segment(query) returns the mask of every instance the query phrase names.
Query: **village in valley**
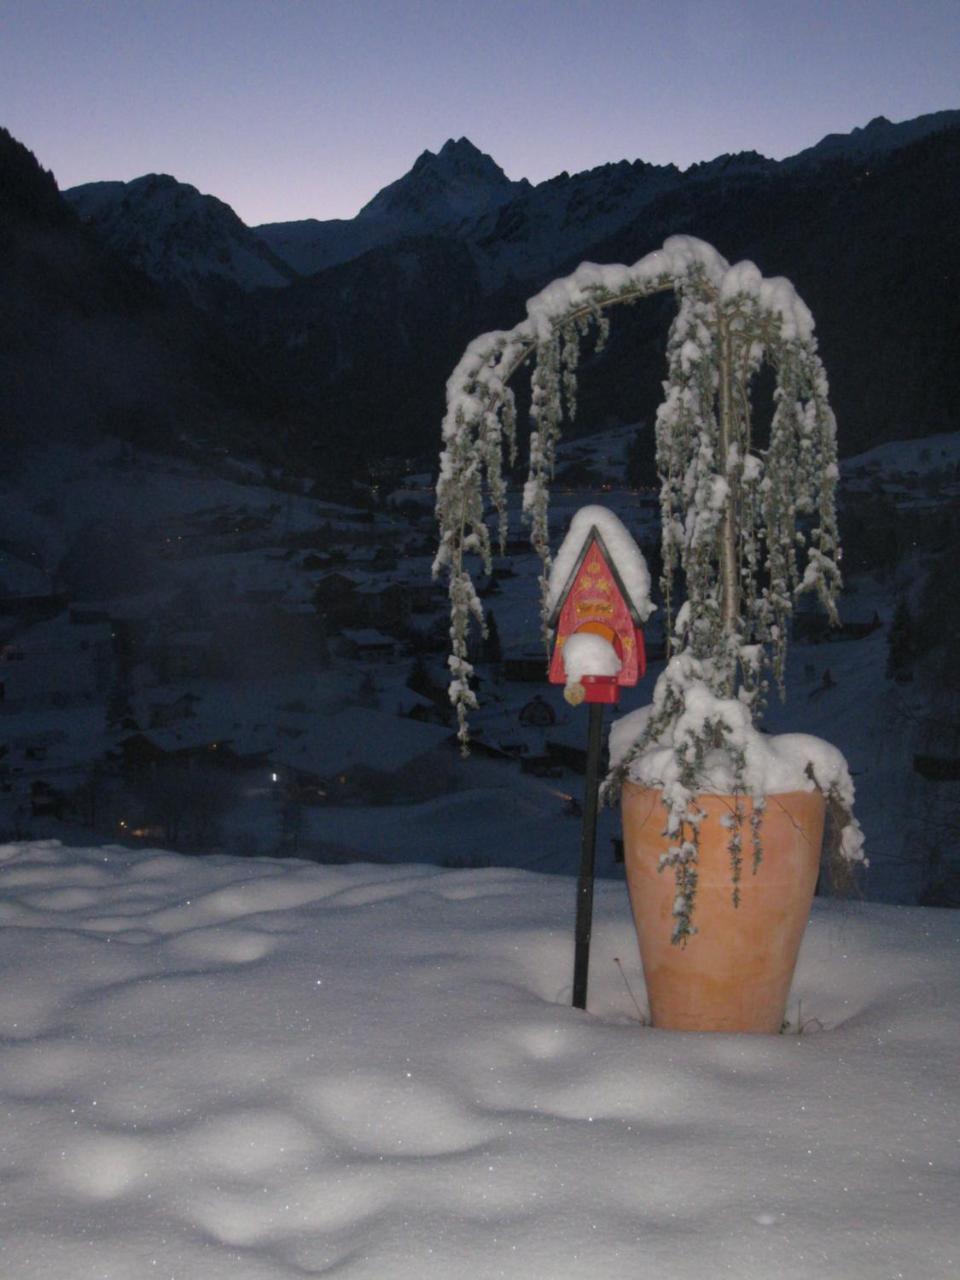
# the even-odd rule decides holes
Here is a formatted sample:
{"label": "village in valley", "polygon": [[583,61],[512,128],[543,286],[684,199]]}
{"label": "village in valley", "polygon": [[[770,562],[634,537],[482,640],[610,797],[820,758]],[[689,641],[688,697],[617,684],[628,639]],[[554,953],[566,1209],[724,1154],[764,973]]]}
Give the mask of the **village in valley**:
{"label": "village in valley", "polygon": [[[423,462],[396,460],[345,503],[311,497],[309,483],[186,441],[180,457],[149,455],[115,442],[88,452],[39,454],[16,492],[5,495],[0,544],[0,838],[111,843],[331,861],[419,861],[464,866],[506,865],[569,873],[576,867],[586,721],[549,683],[539,617],[539,569],[513,495],[506,551],[479,581],[489,632],[474,642],[479,708],[471,720],[471,758],[461,759],[447,690],[448,610],[445,586],[430,576],[436,544],[433,477]],[[952,900],[957,874],[922,831],[907,830],[890,797],[890,778],[905,773],[934,825],[955,814],[960,746],[947,730],[953,713],[930,714],[928,692],[912,679],[910,644],[890,640],[898,602],[909,597],[909,566],[930,557],[955,521],[960,488],[954,436],[881,447],[843,464],[848,583],[841,631],[830,634],[817,614],[800,612],[795,621],[792,698],[782,707],[774,697],[767,717],[777,731],[803,721],[841,745],[854,771],[873,863],[869,896],[895,901]],[[563,444],[551,509],[551,540],[555,549],[576,509],[592,501],[609,506],[631,530],[658,576],[659,507],[655,487],[639,483],[634,461],[639,427],[622,426]],[[645,628],[651,671],[638,689],[626,691],[620,711],[645,702],[665,650],[661,609]],[[602,811],[598,872],[615,876],[619,831],[612,811]],[[892,671],[891,644],[900,643],[900,670]]]}

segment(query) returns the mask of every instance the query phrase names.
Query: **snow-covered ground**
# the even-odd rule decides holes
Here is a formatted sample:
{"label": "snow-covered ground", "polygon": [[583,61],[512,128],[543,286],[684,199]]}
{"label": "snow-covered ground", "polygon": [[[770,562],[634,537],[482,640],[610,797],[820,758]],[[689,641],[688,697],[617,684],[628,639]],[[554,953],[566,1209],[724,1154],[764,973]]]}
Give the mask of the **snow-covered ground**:
{"label": "snow-covered ground", "polygon": [[587,1014],[570,1008],[574,881],[508,869],[446,870],[420,865],[319,867],[297,862],[29,844],[0,847],[0,1103],[3,1113],[0,1273],[10,1280],[282,1280],[330,1274],[349,1280],[690,1278],[734,1276],[741,1280],[947,1280],[960,1272],[957,1199],[960,1157],[956,1063],[960,1060],[960,917],[955,912],[817,900],[788,1010],[793,1029],[779,1038],[662,1033],[641,1024],[644,989],[623,883],[599,883]]}
{"label": "snow-covered ground", "polygon": [[885,443],[845,460],[841,467],[848,482],[863,474],[884,478],[889,478],[896,474],[921,476],[945,467],[954,468],[960,464],[960,432],[950,432]]}

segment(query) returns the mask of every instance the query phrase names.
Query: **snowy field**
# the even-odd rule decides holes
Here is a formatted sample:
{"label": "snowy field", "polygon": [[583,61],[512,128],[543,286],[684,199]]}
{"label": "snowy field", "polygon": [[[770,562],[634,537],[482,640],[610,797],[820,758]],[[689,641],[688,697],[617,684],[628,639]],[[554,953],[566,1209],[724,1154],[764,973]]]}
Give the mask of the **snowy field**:
{"label": "snowy field", "polygon": [[532,1280],[737,1277],[741,1280],[945,1280],[960,1273],[958,1074],[960,1043],[960,914],[946,911],[817,900],[789,1009],[792,1031],[780,1037],[694,1036],[653,1031],[639,1021],[645,992],[622,883],[599,882],[588,1013],[569,1008],[574,881],[510,869],[446,870],[419,865],[318,867],[307,863],[33,844],[0,847],[0,1098],[3,1114],[0,1274],[7,1280],[278,1280],[327,1275],[353,1280]]}

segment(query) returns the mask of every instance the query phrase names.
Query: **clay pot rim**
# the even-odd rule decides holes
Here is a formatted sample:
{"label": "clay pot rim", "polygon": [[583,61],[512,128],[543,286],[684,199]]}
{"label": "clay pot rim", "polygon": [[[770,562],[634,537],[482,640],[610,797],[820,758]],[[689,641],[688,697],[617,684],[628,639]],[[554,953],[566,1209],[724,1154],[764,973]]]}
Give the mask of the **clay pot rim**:
{"label": "clay pot rim", "polygon": [[[826,794],[818,787],[813,782],[809,788],[796,788],[769,792],[739,791],[711,791],[699,790],[692,793],[694,799],[701,797],[712,798],[729,798],[738,797],[749,801],[759,794],[766,800],[775,799],[780,797],[817,794],[826,802]],[[629,787],[635,790],[653,792],[662,794],[665,788],[663,784],[650,784],[627,779],[622,784],[623,789]]]}

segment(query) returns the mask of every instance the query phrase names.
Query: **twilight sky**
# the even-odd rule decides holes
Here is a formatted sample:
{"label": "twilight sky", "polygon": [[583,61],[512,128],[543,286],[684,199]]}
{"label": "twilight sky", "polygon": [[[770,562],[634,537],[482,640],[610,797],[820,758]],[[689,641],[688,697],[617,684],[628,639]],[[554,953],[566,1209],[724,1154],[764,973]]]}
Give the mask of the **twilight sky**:
{"label": "twilight sky", "polygon": [[0,0],[0,122],[52,169],[61,187],[164,171],[228,202],[248,224],[308,217],[350,217],[382,187],[407,171],[421,151],[465,134],[513,178],[542,179],[625,158],[686,166],[725,152],[753,149],[777,159],[883,114],[894,122],[960,105],[960,0]]}

